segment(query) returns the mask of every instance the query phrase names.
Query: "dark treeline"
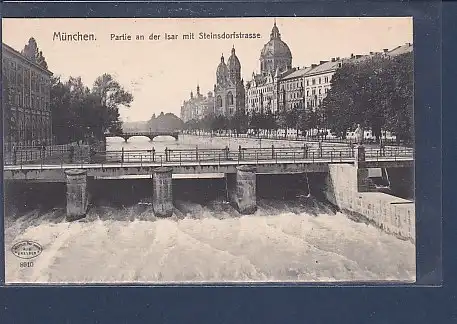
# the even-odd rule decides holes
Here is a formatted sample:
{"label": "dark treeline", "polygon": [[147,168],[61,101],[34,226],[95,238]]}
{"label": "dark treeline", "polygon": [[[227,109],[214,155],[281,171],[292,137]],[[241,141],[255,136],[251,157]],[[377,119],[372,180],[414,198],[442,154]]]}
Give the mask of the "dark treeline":
{"label": "dark treeline", "polygon": [[232,117],[226,117],[226,116],[210,114],[199,120],[191,120],[186,122],[183,129],[190,130],[202,130],[214,132],[221,131],[232,130],[238,133],[246,133],[250,128],[256,132],[262,129],[264,130],[273,131],[281,128],[276,116],[270,112],[264,113],[259,113],[253,112],[252,114],[248,114],[240,110],[235,113]]}
{"label": "dark treeline", "polygon": [[336,134],[343,137],[348,129],[353,128],[355,124],[361,124],[362,127],[371,129],[374,135],[379,139],[382,135],[381,130],[392,132],[398,140],[410,142],[414,139],[413,101],[413,53],[407,53],[393,57],[375,56],[358,63],[345,64],[336,72],[331,81],[331,89],[323,102],[322,112],[329,128]]}
{"label": "dark treeline", "polygon": [[122,124],[119,118],[119,107],[124,105],[128,107],[133,100],[133,96],[128,92],[109,74],[104,74],[97,78],[91,88],[84,85],[80,77],[70,77],[68,81],[62,82],[59,77],[52,78],[51,91],[51,105],[53,128],[53,135],[55,136],[57,143],[67,143],[75,141],[93,139],[101,139],[105,131],[118,132],[122,130]]}
{"label": "dark treeline", "polygon": [[172,113],[165,113],[161,112],[157,117],[154,113],[151,118],[146,124],[147,130],[152,131],[168,131],[181,130],[183,127],[183,123],[181,119]]}

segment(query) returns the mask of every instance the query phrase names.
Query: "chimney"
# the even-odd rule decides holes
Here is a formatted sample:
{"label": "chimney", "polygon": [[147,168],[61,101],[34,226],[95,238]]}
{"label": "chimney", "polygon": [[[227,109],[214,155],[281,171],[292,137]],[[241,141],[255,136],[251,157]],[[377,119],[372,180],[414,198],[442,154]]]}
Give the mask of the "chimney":
{"label": "chimney", "polygon": [[327,61],[320,61],[320,64],[323,64],[329,62]]}
{"label": "chimney", "polygon": [[335,62],[335,58],[333,56],[331,59],[331,62]]}
{"label": "chimney", "polygon": [[362,55],[356,55],[356,59],[358,59],[362,57]]}
{"label": "chimney", "polygon": [[351,58],[354,58],[354,54],[352,52],[351,54]]}
{"label": "chimney", "polygon": [[312,69],[313,68],[317,67],[317,64],[311,64]]}
{"label": "chimney", "polygon": [[384,51],[382,52],[387,53],[388,51],[388,49],[386,48],[382,50]]}
{"label": "chimney", "polygon": [[375,53],[371,51],[370,54],[371,55],[373,55]]}
{"label": "chimney", "polygon": [[407,45],[410,46],[411,46],[411,43],[408,42]]}

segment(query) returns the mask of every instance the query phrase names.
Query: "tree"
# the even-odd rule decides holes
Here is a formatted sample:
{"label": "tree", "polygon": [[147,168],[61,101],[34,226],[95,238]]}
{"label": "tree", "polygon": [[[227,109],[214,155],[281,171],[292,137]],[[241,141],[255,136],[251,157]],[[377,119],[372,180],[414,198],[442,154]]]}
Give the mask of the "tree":
{"label": "tree", "polygon": [[54,136],[56,137],[57,143],[68,143],[75,140],[75,122],[78,117],[71,108],[70,103],[71,98],[70,87],[66,84],[61,82],[59,77],[51,77],[50,102],[50,107],[52,114],[52,128]]}
{"label": "tree", "polygon": [[248,127],[248,117],[243,109],[238,109],[235,113],[231,119],[230,118],[230,123],[231,129],[235,130],[237,134],[246,132]]}
{"label": "tree", "polygon": [[285,129],[285,137],[287,137],[289,128],[297,128],[298,126],[299,111],[298,108],[294,107],[295,108],[287,109],[281,111],[278,117],[277,123],[281,128]]}
{"label": "tree", "polygon": [[133,100],[132,94],[128,92],[109,74],[106,73],[96,79],[93,85],[92,92],[100,97],[102,106],[107,110],[103,125],[100,126],[113,132],[118,132],[120,128],[119,113],[119,107],[121,106],[130,107],[130,105]]}
{"label": "tree", "polygon": [[62,82],[58,76],[51,79],[51,101],[50,105],[52,113],[53,132],[58,143],[66,143],[79,140],[84,140],[93,137],[101,139],[105,130],[109,128],[111,132],[116,133],[123,132],[118,109],[120,105],[128,106],[133,99],[132,95],[126,92],[109,76],[105,75],[97,79],[92,90],[84,85],[80,77],[70,77],[66,82]]}
{"label": "tree", "polygon": [[265,115],[264,114],[263,121],[263,128],[267,130],[271,135],[271,131],[277,129],[277,125],[275,117],[273,113],[272,113],[269,109]]}
{"label": "tree", "polygon": [[251,115],[249,121],[249,128],[254,130],[254,131],[257,135],[262,126],[262,115],[254,110]]}
{"label": "tree", "polygon": [[308,108],[301,108],[298,114],[298,122],[297,129],[301,130],[303,134],[307,134],[305,133],[311,129],[318,127],[317,126],[317,115],[315,111],[314,112],[312,108],[306,107]]}
{"label": "tree", "polygon": [[411,140],[413,135],[413,53],[407,53],[395,57],[375,56],[361,62],[345,64],[335,73],[331,81],[331,89],[323,102],[322,113],[332,131],[339,136],[344,137],[348,129],[354,128],[356,124],[370,128],[379,141],[382,129],[389,130],[396,134],[398,140]]}
{"label": "tree", "polygon": [[397,137],[397,141],[401,140],[409,142],[412,142],[414,138],[414,127],[413,104],[413,87],[414,83],[413,66],[413,57],[412,53],[406,53],[393,58],[391,62],[393,66],[389,72],[391,80],[390,87],[396,90],[391,93],[390,102],[387,102],[385,111],[386,129],[394,133]]}

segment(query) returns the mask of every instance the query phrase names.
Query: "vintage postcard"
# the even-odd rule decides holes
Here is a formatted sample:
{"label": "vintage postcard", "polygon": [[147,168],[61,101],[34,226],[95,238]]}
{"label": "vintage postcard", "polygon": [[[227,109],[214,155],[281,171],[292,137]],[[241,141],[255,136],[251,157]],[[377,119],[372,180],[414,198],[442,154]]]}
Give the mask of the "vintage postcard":
{"label": "vintage postcard", "polygon": [[227,283],[408,282],[416,281],[414,167],[413,70],[414,54],[412,17],[266,18],[160,19],[2,19],[2,105],[3,109],[5,271],[6,284],[118,284],[122,283],[171,284]]}

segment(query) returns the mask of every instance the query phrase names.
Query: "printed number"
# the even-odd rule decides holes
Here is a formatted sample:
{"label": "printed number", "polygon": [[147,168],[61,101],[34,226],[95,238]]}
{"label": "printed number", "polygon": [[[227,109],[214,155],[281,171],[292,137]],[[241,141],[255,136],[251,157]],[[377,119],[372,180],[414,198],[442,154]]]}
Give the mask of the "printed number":
{"label": "printed number", "polygon": [[21,262],[20,265],[21,268],[29,268],[34,266],[34,263],[30,261],[31,262]]}

